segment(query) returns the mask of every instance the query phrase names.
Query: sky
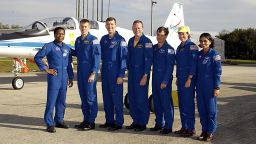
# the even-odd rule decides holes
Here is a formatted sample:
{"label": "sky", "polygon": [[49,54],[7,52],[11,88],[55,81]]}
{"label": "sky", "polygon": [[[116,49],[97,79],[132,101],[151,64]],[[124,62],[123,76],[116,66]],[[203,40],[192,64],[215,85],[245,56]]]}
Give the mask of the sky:
{"label": "sky", "polygon": [[[153,0],[157,2],[153,7],[153,29],[156,29],[164,24],[168,16],[174,2],[178,2],[183,4],[185,24],[189,26],[192,32],[194,31],[211,32],[220,32],[224,30],[232,31],[236,28],[247,28],[249,27],[256,28],[256,0],[181,0],[177,1],[169,0]],[[23,26],[29,25],[33,21],[51,17],[66,16],[76,16],[76,0],[7,0],[0,0],[0,22],[7,24],[15,24]],[[150,16],[151,0],[110,0],[110,16],[116,17],[118,26],[130,29],[132,22],[136,19],[141,19],[144,23],[144,30],[146,34],[150,34]],[[103,0],[104,10],[103,18],[106,19],[108,15],[107,9],[109,0]],[[92,0],[89,0],[89,19],[92,19]],[[96,0],[95,1],[95,13],[94,17],[96,21]],[[82,10],[80,15],[82,16]],[[99,18],[101,17],[99,13]],[[85,17],[86,19],[86,12]]]}

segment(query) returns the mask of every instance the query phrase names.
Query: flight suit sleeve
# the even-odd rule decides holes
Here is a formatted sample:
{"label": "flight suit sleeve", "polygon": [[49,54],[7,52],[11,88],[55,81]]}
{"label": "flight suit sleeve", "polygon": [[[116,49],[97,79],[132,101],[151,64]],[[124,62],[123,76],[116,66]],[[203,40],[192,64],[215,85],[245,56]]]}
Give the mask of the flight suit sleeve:
{"label": "flight suit sleeve", "polygon": [[67,69],[69,79],[73,80],[74,78],[74,74],[72,64],[73,60],[72,59],[72,49],[70,49],[69,59]]}
{"label": "flight suit sleeve", "polygon": [[125,77],[125,71],[127,67],[127,44],[124,39],[122,40],[121,40],[119,48],[119,54],[120,66],[119,70],[118,77],[123,77],[121,78]]}
{"label": "flight suit sleeve", "polygon": [[179,51],[179,47],[177,47],[175,57],[176,71],[176,78],[178,78],[178,69],[177,66],[178,68],[177,63],[177,54]]}
{"label": "flight suit sleeve", "polygon": [[221,76],[222,72],[221,61],[221,57],[219,53],[217,52],[213,57],[214,60],[213,61],[214,77],[214,88],[218,88],[217,87],[219,88],[221,83]]}
{"label": "flight suit sleeve", "polygon": [[47,69],[48,68],[45,64],[42,59],[46,56],[47,56],[50,51],[51,51],[51,47],[46,44],[37,52],[37,53],[34,58],[35,63],[36,63],[40,70],[43,71]]}
{"label": "flight suit sleeve", "polygon": [[74,49],[71,48],[71,56],[76,56],[77,58],[77,54],[78,44],[78,39],[76,39]]}
{"label": "flight suit sleeve", "polygon": [[96,38],[95,38],[92,43],[93,61],[94,63],[93,67],[92,72],[97,73],[98,73],[99,68],[100,64],[101,54],[101,47],[98,39]]}
{"label": "flight suit sleeve", "polygon": [[127,50],[127,58],[126,63],[128,71],[129,69],[130,55],[130,50],[131,40],[131,38],[128,43]]}
{"label": "flight suit sleeve", "polygon": [[151,41],[149,40],[147,40],[145,44],[145,62],[144,73],[148,75],[150,74],[151,66],[153,62],[153,45]]}
{"label": "flight suit sleeve", "polygon": [[104,45],[103,41],[105,40],[103,40],[104,38],[103,36],[100,41],[101,52],[100,50],[101,54],[101,59],[103,59],[103,51],[102,53]]}
{"label": "flight suit sleeve", "polygon": [[189,75],[194,75],[192,76],[196,75],[196,67],[197,63],[198,51],[198,47],[194,44],[193,44],[189,46]]}
{"label": "flight suit sleeve", "polygon": [[172,81],[172,75],[174,67],[175,57],[175,53],[173,48],[169,47],[168,47],[167,51],[166,60],[167,64],[166,62],[166,69],[163,81],[161,82],[167,84],[171,79]]}

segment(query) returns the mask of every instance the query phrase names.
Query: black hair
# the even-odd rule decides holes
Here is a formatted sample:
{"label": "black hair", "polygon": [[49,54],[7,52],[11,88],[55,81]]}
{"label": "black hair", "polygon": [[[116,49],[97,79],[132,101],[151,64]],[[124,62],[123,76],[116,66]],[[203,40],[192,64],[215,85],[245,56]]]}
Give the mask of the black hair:
{"label": "black hair", "polygon": [[157,29],[157,34],[159,31],[159,33],[163,31],[164,31],[166,37],[169,33],[169,32],[168,28],[162,26]]}
{"label": "black hair", "polygon": [[203,37],[204,37],[210,41],[211,42],[210,47],[211,48],[213,48],[215,45],[213,37],[208,33],[202,33],[199,38],[199,40]]}
{"label": "black hair", "polygon": [[106,20],[106,22],[110,21],[114,21],[116,24],[116,19],[113,17],[108,17]]}
{"label": "black hair", "polygon": [[54,30],[54,35],[58,32],[56,31],[63,30],[65,34],[65,29],[62,27],[56,27]]}
{"label": "black hair", "polygon": [[90,21],[87,19],[82,19],[81,21],[80,19],[80,24],[83,23],[89,23],[90,25]]}

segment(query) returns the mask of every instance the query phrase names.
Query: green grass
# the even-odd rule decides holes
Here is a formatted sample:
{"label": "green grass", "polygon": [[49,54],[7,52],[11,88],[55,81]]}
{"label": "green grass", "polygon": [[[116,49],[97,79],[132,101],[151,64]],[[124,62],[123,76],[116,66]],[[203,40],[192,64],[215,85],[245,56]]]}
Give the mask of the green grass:
{"label": "green grass", "polygon": [[240,64],[256,64],[256,60],[246,60],[232,59],[226,59],[224,62],[224,63],[229,64],[235,65]]}
{"label": "green grass", "polygon": [[[13,69],[13,62],[11,58],[0,58],[0,72],[11,72]],[[39,70],[35,63],[30,63],[32,62],[27,61],[27,66],[28,64],[29,70],[30,72],[35,71],[39,71]]]}

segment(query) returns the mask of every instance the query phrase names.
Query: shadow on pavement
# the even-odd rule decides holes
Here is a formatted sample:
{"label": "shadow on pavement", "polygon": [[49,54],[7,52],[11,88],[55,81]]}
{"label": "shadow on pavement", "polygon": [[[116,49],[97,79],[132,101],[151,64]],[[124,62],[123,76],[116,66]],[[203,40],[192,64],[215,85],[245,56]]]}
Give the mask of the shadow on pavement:
{"label": "shadow on pavement", "polygon": [[[213,142],[217,144],[226,144],[230,143],[243,144],[250,144],[255,143],[256,131],[256,92],[255,94],[249,95],[245,95],[241,96],[241,95],[233,97],[219,97],[218,100],[218,126],[214,141]],[[247,84],[242,84],[240,85],[244,86]]]}
{"label": "shadow on pavement", "polygon": [[[37,131],[45,131],[45,126],[43,118],[33,117],[24,116],[20,115],[2,114],[0,114],[0,127],[3,127],[17,129],[21,129]],[[134,134],[151,135],[170,136],[175,136],[174,134],[164,135],[162,135],[157,132],[150,132],[149,129],[146,130],[142,132],[136,132],[133,130],[126,130],[124,125],[123,129],[115,131],[108,131],[108,129],[103,128],[99,128],[99,125],[101,124],[96,123],[96,127],[94,130],[90,130],[90,132],[97,131],[101,131],[113,133],[130,133]],[[65,121],[70,127],[70,129],[74,129],[74,125],[79,124],[79,122],[71,121]],[[34,126],[39,126],[43,128],[33,127]],[[83,131],[86,132],[86,131],[87,130]],[[80,131],[82,130],[77,130]]]}
{"label": "shadow on pavement", "polygon": [[244,90],[252,92],[256,92],[256,83],[233,83],[223,82],[222,84],[228,85],[232,86],[229,88],[239,89],[240,90]]}
{"label": "shadow on pavement", "polygon": [[[81,109],[81,105],[79,104],[67,104],[67,108]],[[100,111],[104,112],[104,107],[103,103],[98,103],[98,111]],[[123,109],[124,115],[129,115],[129,110],[126,108]]]}

